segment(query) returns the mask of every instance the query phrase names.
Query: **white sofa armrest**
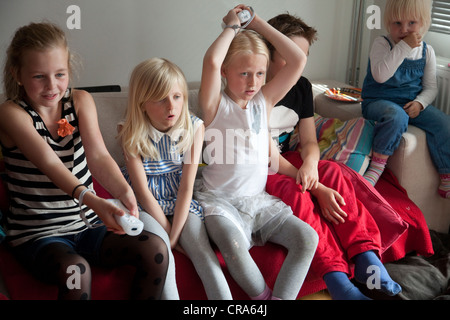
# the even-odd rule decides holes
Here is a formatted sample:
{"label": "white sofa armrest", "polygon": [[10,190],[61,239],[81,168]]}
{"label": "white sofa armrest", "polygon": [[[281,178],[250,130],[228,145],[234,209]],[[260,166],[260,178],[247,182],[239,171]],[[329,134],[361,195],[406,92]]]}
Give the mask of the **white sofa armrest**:
{"label": "white sofa armrest", "polygon": [[399,147],[393,155],[389,159],[387,166],[394,174],[397,178],[400,184],[406,189],[411,200],[420,208],[423,213],[429,228],[436,231],[445,233],[449,232],[450,220],[450,201],[439,196],[438,189],[440,182],[439,175],[431,159],[426,140],[426,135],[424,131],[414,126],[409,126],[407,132],[403,134]]}

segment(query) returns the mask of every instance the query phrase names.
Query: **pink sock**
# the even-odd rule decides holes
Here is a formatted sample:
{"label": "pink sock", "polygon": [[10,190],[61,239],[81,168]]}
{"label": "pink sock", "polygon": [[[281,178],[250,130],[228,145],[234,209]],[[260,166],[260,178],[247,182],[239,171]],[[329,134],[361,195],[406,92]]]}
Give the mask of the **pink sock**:
{"label": "pink sock", "polygon": [[438,190],[440,196],[446,199],[450,199],[450,174],[442,174],[440,175],[441,183]]}
{"label": "pink sock", "polygon": [[364,178],[373,186],[375,186],[384,171],[385,168],[387,163],[387,159],[382,159],[375,156],[373,156],[370,165],[366,172],[364,174]]}
{"label": "pink sock", "polygon": [[255,297],[251,297],[251,300],[271,300],[272,296],[272,291],[266,284],[265,290],[259,295]]}

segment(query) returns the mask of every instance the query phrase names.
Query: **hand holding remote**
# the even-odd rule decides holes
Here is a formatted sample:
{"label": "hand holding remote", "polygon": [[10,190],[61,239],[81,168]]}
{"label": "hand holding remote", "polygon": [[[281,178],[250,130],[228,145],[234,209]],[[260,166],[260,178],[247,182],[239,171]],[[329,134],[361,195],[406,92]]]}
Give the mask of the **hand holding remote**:
{"label": "hand holding remote", "polygon": [[243,24],[247,22],[247,21],[251,19],[252,15],[251,15],[250,11],[247,10],[243,10],[237,14],[239,19],[242,25]]}
{"label": "hand holding remote", "polygon": [[130,215],[128,209],[124,206],[120,200],[116,199],[109,199],[107,200],[113,203],[113,204],[125,212],[125,215],[121,216],[117,215],[114,215],[116,221],[123,229],[128,235],[133,236],[139,235],[142,232],[143,228],[143,222],[134,216]]}
{"label": "hand holding remote", "polygon": [[[241,29],[245,29],[253,20],[256,16],[252,7],[246,7],[242,5],[240,5],[229,11],[227,15],[223,19],[222,28],[230,28],[234,29],[236,33]],[[236,15],[239,20],[240,24],[236,24],[234,21],[236,20]],[[243,9],[247,8],[249,9]]]}

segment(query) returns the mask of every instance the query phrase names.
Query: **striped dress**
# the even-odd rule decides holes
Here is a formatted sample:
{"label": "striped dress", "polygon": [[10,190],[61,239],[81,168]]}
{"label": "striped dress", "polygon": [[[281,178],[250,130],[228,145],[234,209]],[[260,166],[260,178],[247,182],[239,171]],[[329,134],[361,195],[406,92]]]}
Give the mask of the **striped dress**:
{"label": "striped dress", "polygon": [[[63,236],[77,233],[86,229],[86,224],[80,219],[80,209],[78,203],[69,195],[60,189],[30,161],[22,153],[18,148],[5,148],[2,144],[2,150],[7,175],[6,179],[10,197],[10,209],[7,216],[7,238],[12,246],[16,246],[28,241],[53,236]],[[20,106],[30,115],[37,131],[53,150],[68,169],[86,186],[92,188],[92,178],[88,168],[78,126],[78,119],[72,102],[69,98],[70,90],[62,101],[63,108],[61,118],[65,118],[75,129],[72,135],[54,139],[48,131],[45,124],[37,112],[35,111],[23,101],[19,102]],[[87,219],[92,222],[97,217],[89,208],[86,212]]]}
{"label": "striped dress", "polygon": [[[176,130],[170,131],[166,134],[152,128],[149,134],[151,140],[157,149],[160,155],[161,160],[153,160],[149,158],[142,158],[144,169],[147,177],[148,187],[161,207],[166,216],[173,216],[178,190],[181,180],[183,162],[184,160],[184,154],[176,152],[174,146],[180,137],[180,131]],[[203,209],[196,200],[192,199],[189,211],[203,219]],[[194,131],[204,122],[197,117],[191,115]],[[131,181],[125,167],[121,170],[130,185]]]}

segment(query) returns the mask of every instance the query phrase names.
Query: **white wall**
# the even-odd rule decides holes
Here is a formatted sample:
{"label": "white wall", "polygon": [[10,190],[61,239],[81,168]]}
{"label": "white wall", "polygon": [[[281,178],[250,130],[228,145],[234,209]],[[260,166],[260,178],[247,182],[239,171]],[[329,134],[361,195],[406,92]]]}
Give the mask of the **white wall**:
{"label": "white wall", "polygon": [[428,32],[424,39],[424,41],[433,46],[433,48],[435,51],[437,56],[443,57],[448,59],[450,62],[450,35],[446,34],[442,34],[434,32]]}
{"label": "white wall", "polygon": [[[83,67],[79,73],[79,80],[73,85],[80,86],[115,84],[126,86],[130,72],[134,66],[143,60],[155,56],[168,58],[180,66],[185,73],[188,81],[196,81],[200,80],[202,59],[206,50],[220,32],[222,19],[229,9],[242,1],[228,0],[44,0],[0,0],[0,62],[3,70],[6,49],[16,29],[31,22],[46,20],[59,24],[67,33],[72,50],[80,55]],[[305,75],[312,79],[329,78],[345,81],[353,0],[248,0],[246,4],[251,5],[260,16],[266,19],[287,11],[299,16],[319,31],[319,41],[313,45]],[[66,11],[69,5],[78,5],[81,10],[81,30],[69,30],[65,24],[70,16]]]}

